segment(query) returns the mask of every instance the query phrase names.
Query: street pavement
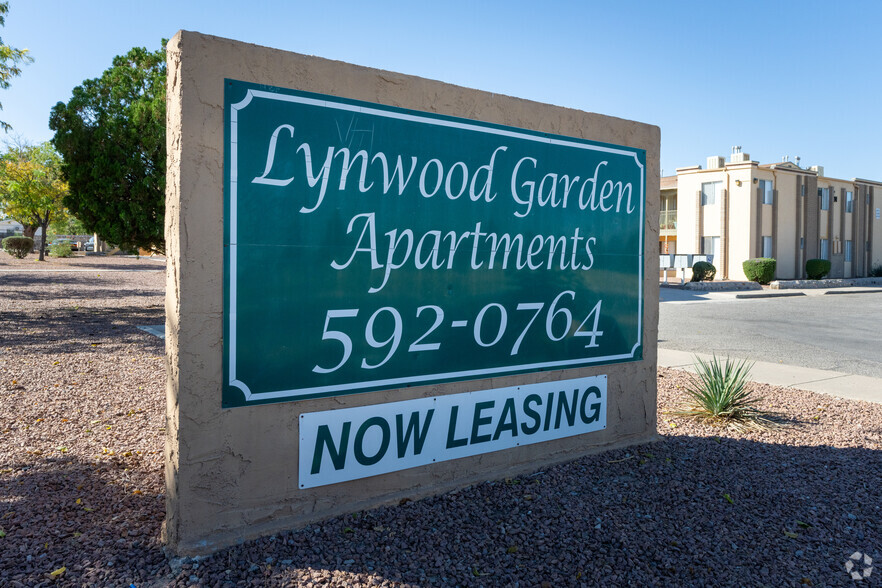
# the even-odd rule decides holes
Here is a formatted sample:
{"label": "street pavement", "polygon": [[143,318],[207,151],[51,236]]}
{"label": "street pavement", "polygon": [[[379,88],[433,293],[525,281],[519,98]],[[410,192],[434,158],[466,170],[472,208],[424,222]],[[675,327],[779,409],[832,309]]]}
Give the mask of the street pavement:
{"label": "street pavement", "polygon": [[[843,398],[882,403],[882,379],[833,371],[777,363],[754,361],[750,378],[757,382],[812,391]],[[705,292],[672,288],[662,286],[660,294],[660,303],[687,304],[726,301],[748,298],[802,296],[820,296],[842,294],[882,295],[882,287],[864,287],[819,289]],[[666,349],[660,344],[658,351],[659,366],[693,370],[696,357],[706,361],[713,356],[709,354]],[[882,354],[882,342],[879,347]]]}

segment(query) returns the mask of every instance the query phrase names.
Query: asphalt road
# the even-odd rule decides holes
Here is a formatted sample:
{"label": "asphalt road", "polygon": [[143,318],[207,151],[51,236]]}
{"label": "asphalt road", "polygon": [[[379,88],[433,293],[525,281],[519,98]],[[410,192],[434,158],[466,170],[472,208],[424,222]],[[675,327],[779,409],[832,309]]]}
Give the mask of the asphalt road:
{"label": "asphalt road", "polygon": [[882,379],[882,293],[870,293],[706,301],[690,303],[664,302],[660,303],[659,334],[659,347],[690,352],[713,353],[722,356],[823,369]]}

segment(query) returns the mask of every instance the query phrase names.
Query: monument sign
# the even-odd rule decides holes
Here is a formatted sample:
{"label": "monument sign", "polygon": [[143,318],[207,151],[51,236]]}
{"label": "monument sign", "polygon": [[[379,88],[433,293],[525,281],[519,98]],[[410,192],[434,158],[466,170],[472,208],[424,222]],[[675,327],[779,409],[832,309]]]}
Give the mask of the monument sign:
{"label": "monument sign", "polygon": [[655,269],[658,205],[659,130],[652,126],[182,31],[168,44],[167,321],[168,384],[166,541],[180,554],[206,553],[223,545],[405,497],[416,498],[483,480],[527,472],[606,448],[651,440],[655,434],[655,372],[658,283],[643,277]]}

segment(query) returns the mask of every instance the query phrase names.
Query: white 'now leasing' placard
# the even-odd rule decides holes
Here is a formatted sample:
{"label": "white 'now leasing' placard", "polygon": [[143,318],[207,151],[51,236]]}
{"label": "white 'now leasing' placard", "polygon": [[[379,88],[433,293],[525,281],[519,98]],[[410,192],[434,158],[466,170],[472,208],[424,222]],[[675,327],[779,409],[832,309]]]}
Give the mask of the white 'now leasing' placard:
{"label": "white 'now leasing' placard", "polygon": [[607,376],[590,377],[441,396],[327,411],[300,414],[299,487],[310,488],[372,476],[443,461],[602,430],[606,427],[607,399]]}

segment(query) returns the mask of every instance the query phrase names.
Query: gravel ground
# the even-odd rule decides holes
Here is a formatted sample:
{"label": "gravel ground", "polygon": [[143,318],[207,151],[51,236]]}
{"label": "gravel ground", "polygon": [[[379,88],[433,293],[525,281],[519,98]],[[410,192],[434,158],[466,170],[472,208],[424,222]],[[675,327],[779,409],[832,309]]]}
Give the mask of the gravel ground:
{"label": "gravel ground", "polygon": [[[882,571],[853,583],[844,564],[857,551],[882,563],[882,405],[837,399],[808,392],[754,385],[767,407],[783,413],[789,426],[769,432],[737,433],[664,413],[679,404],[688,375],[676,370],[660,369],[658,442],[591,456],[526,476],[476,485],[440,496],[349,515],[231,548],[204,559],[167,559],[158,538],[164,511],[163,465],[164,376],[162,342],[134,326],[163,323],[164,273],[156,271],[118,272],[113,269],[162,269],[160,261],[128,258],[79,257],[40,264],[29,259],[18,261],[0,254],[0,586],[443,586],[878,586]],[[23,272],[37,267],[84,272]],[[863,560],[852,571],[866,569]]]}

